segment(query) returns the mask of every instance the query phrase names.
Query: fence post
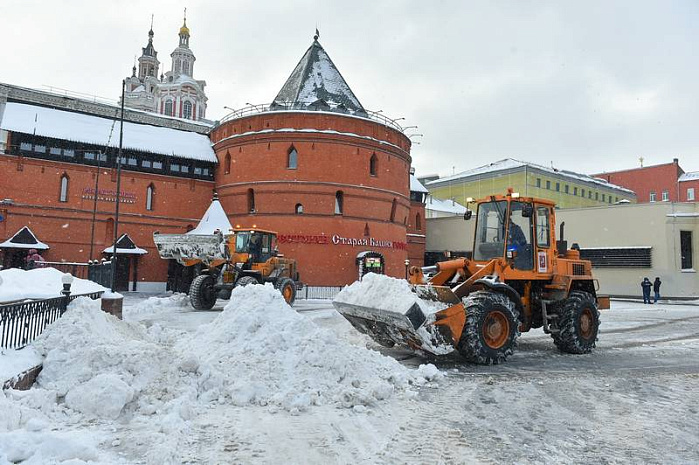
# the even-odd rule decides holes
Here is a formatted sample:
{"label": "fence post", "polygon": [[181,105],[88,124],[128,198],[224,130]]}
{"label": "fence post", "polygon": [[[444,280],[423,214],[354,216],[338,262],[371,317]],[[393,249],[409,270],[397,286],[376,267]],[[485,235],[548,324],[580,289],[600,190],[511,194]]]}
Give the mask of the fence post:
{"label": "fence post", "polygon": [[69,303],[69,299],[71,291],[71,286],[73,281],[73,277],[70,273],[65,273],[61,279],[63,287],[61,293],[63,296],[63,303],[61,311],[61,315],[66,311]]}

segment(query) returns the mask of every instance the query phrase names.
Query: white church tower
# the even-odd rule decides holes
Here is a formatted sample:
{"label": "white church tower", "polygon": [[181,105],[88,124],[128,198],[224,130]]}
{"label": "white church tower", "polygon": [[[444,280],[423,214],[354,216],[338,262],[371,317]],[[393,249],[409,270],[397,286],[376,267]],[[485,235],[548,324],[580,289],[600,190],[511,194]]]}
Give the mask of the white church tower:
{"label": "white church tower", "polygon": [[204,91],[206,84],[205,80],[195,80],[193,71],[196,58],[189,46],[190,36],[190,31],[186,24],[186,10],[183,24],[179,31],[179,44],[171,54],[172,63],[169,71],[157,78],[160,63],[157,59],[157,53],[153,46],[153,31],[151,26],[148,45],[144,49],[139,61],[138,76],[134,65],[132,76],[126,80],[127,84],[125,96],[125,105],[132,108],[141,109],[179,118],[194,120],[204,119],[206,115],[207,98]]}

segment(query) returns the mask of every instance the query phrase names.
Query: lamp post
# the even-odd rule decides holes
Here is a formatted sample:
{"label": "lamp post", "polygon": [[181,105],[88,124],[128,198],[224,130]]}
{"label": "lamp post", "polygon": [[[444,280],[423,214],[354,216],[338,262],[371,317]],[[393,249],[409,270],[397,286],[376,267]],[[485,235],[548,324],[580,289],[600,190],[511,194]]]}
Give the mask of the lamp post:
{"label": "lamp post", "polygon": [[408,274],[409,267],[410,263],[410,260],[409,259],[405,259],[404,263],[405,267],[405,277],[407,281],[409,275]]}
{"label": "lamp post", "polygon": [[119,144],[117,160],[117,175],[116,196],[115,215],[113,244],[111,270],[112,268],[111,293],[115,293],[116,279],[117,246],[119,219],[120,197],[121,173],[123,137],[125,88],[126,84],[125,80],[122,80],[121,112],[120,117],[120,127]]}

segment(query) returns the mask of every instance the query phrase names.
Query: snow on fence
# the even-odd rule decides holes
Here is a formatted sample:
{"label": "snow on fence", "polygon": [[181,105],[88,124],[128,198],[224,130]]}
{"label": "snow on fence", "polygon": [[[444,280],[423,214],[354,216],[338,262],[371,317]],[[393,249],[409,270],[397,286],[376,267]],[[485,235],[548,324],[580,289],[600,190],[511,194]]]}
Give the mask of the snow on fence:
{"label": "snow on fence", "polygon": [[40,266],[54,268],[65,273],[69,273],[75,277],[92,281],[106,287],[111,287],[111,276],[112,270],[111,265],[111,261],[102,261],[94,260],[86,263],[68,262],[40,262]]}
{"label": "snow on fence", "polygon": [[342,287],[336,286],[332,287],[332,286],[325,287],[317,286],[305,286],[297,292],[296,298],[304,300],[315,299],[322,299],[329,300],[334,298],[342,289]]}
{"label": "snow on fence", "polygon": [[17,349],[24,347],[41,334],[46,327],[58,319],[66,310],[69,303],[79,297],[88,297],[94,299],[101,297],[102,291],[87,294],[73,295],[68,294],[60,297],[4,305],[0,305],[0,348]]}

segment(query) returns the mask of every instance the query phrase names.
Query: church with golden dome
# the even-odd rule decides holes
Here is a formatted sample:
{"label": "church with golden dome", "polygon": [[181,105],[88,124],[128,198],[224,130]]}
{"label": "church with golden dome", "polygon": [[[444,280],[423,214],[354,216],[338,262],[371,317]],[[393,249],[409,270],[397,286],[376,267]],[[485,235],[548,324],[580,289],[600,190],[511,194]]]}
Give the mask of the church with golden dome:
{"label": "church with golden dome", "polygon": [[142,50],[142,54],[138,59],[138,67],[134,64],[131,76],[126,79],[125,102],[126,107],[148,111],[174,117],[196,121],[205,120],[206,114],[207,98],[205,92],[206,81],[194,79],[194,66],[196,58],[189,46],[190,38],[190,31],[186,23],[186,9],[182,27],[178,30],[179,44],[171,54],[171,65],[168,71],[160,72],[160,63],[153,42],[154,34],[152,24],[148,34],[148,43]]}

